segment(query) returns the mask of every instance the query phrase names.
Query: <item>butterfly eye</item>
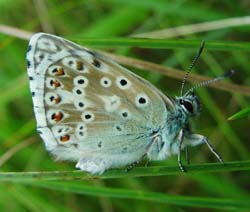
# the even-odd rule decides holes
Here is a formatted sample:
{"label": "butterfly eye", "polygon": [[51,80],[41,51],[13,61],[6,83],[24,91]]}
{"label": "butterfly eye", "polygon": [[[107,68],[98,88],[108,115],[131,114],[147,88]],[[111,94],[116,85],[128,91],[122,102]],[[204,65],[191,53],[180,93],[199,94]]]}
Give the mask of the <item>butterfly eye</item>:
{"label": "butterfly eye", "polygon": [[180,103],[180,104],[184,106],[184,107],[189,113],[193,113],[193,107],[192,103],[188,102],[190,101],[181,100]]}

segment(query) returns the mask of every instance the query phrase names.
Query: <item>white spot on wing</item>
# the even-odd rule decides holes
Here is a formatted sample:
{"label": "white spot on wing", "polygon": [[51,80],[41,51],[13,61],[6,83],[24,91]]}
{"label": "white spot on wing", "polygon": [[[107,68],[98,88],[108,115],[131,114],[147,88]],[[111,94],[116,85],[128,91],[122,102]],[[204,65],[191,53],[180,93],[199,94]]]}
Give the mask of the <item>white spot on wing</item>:
{"label": "white spot on wing", "polygon": [[[58,70],[62,69],[63,71],[63,68],[62,67],[57,65],[58,66],[55,65],[51,65],[53,66],[48,67],[48,74],[52,75],[53,76],[59,75]],[[65,76],[65,75],[66,74],[62,75]]]}
{"label": "white spot on wing", "polygon": [[105,87],[106,88],[111,86],[112,82],[109,78],[105,77],[101,78],[100,82],[101,86]]}
{"label": "white spot on wing", "polygon": [[[73,56],[70,56],[63,58],[62,62],[65,66],[70,68],[76,71],[78,71],[82,73],[87,73],[89,72],[88,67],[84,64],[83,63],[83,62],[78,59],[80,58],[71,57]],[[83,64],[82,65],[82,69],[80,69],[79,63]]]}
{"label": "white spot on wing", "polygon": [[83,139],[87,137],[87,128],[85,123],[82,123],[78,124],[75,131],[75,136],[76,134],[77,139]]}
{"label": "white spot on wing", "polygon": [[122,109],[120,112],[121,117],[124,119],[130,119],[131,118],[131,114],[128,109]]}
{"label": "white spot on wing", "polygon": [[86,131],[87,129],[87,127],[85,123],[79,123],[76,128],[76,130],[81,131]]}
{"label": "white spot on wing", "polygon": [[88,79],[86,77],[82,76],[79,76],[75,77],[73,81],[74,85],[79,87],[84,88],[88,85]]}
{"label": "white spot on wing", "polygon": [[56,93],[52,92],[49,92],[45,94],[45,102],[48,103],[46,104],[51,106],[56,104],[55,100],[56,98],[60,98]]}
{"label": "white spot on wing", "polygon": [[45,38],[40,38],[37,43],[38,48],[43,49],[41,50],[56,52],[58,49],[54,42],[52,40]]}
{"label": "white spot on wing", "polygon": [[103,100],[104,104],[104,107],[107,112],[112,112],[118,109],[121,103],[121,101],[119,97],[115,95],[111,96],[101,96],[99,97]]}
{"label": "white spot on wing", "polygon": [[[48,110],[46,115],[47,119],[50,124],[58,124],[56,123],[60,122],[66,118],[69,117],[69,114],[68,114],[61,110],[49,109],[51,110]],[[54,118],[53,120],[53,116],[58,115],[60,113],[62,114],[62,118],[58,121],[57,122]]]}
{"label": "white spot on wing", "polygon": [[79,87],[74,87],[72,91],[74,95],[75,94],[77,96],[84,96],[85,94],[85,93],[84,89],[83,89]]}
{"label": "white spot on wing", "polygon": [[37,51],[34,56],[36,63],[40,63],[47,58],[48,54],[44,52],[41,51]]}
{"label": "white spot on wing", "polygon": [[52,89],[56,89],[57,88],[55,84],[59,83],[59,86],[57,87],[63,88],[63,85],[60,80],[50,77],[47,78],[45,83],[46,83],[47,88]]}
{"label": "white spot on wing", "polygon": [[56,138],[57,137],[64,135],[68,133],[72,130],[72,127],[67,126],[63,125],[57,125],[52,127],[52,131]]}
{"label": "white spot on wing", "polygon": [[82,98],[80,99],[78,99],[74,101],[74,104],[76,108],[77,109],[81,111],[85,110],[86,108],[91,106],[92,105],[90,101],[88,101],[84,98],[85,99]]}
{"label": "white spot on wing", "polygon": [[87,123],[88,123],[94,120],[95,116],[94,116],[93,112],[89,111],[84,111],[81,116],[82,120],[86,122]]}

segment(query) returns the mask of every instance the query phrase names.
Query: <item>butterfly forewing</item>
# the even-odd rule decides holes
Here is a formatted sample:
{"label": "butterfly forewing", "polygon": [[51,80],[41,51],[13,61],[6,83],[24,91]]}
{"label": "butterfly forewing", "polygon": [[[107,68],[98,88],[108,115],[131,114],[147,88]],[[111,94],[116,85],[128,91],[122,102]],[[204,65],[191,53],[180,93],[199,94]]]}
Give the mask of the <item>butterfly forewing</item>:
{"label": "butterfly forewing", "polygon": [[152,141],[150,134],[160,126],[164,121],[162,114],[166,114],[166,107],[171,106],[171,102],[163,103],[161,95],[154,87],[124,68],[103,56],[58,37],[42,33],[38,33],[32,37],[27,55],[28,65],[28,70],[37,123],[37,127],[40,132],[48,150],[52,151],[58,159],[64,159],[79,160],[90,154],[117,156],[122,160],[123,156],[136,152],[138,159],[146,153],[148,147]]}

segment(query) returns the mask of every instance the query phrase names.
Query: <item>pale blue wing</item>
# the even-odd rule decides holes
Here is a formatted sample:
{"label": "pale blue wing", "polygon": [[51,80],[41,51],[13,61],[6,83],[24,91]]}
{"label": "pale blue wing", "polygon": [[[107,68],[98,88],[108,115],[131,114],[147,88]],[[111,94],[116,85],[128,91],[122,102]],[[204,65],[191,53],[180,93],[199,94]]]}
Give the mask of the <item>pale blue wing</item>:
{"label": "pale blue wing", "polygon": [[156,88],[144,80],[117,64],[103,56],[63,39],[49,34],[40,33],[34,35],[31,39],[27,55],[28,71],[38,131],[43,139],[48,150],[61,159],[78,160],[83,157],[90,154],[107,155],[124,155],[129,154],[141,156],[146,152],[148,147],[152,141],[151,134],[156,131],[165,124],[168,107],[172,107],[171,102],[168,98],[163,96]]}

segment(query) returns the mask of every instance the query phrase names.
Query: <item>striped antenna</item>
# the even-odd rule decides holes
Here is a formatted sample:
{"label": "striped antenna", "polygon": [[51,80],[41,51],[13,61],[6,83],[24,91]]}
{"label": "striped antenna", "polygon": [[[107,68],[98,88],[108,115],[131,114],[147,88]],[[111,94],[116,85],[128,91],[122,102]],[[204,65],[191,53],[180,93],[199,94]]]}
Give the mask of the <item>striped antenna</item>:
{"label": "striped antenna", "polygon": [[200,46],[200,47],[196,55],[196,56],[190,66],[185,74],[185,76],[184,76],[181,88],[181,92],[180,95],[183,96],[183,92],[185,85],[187,81],[188,76],[192,69],[197,63],[198,59],[199,59],[201,54],[203,50],[205,45],[205,41],[203,39]]}
{"label": "striped antenna", "polygon": [[227,72],[223,74],[223,75],[213,79],[206,81],[204,81],[196,85],[189,89],[186,93],[187,94],[194,91],[196,89],[200,87],[207,86],[209,84],[214,83],[216,82],[232,76],[235,72],[234,70],[231,70]]}

